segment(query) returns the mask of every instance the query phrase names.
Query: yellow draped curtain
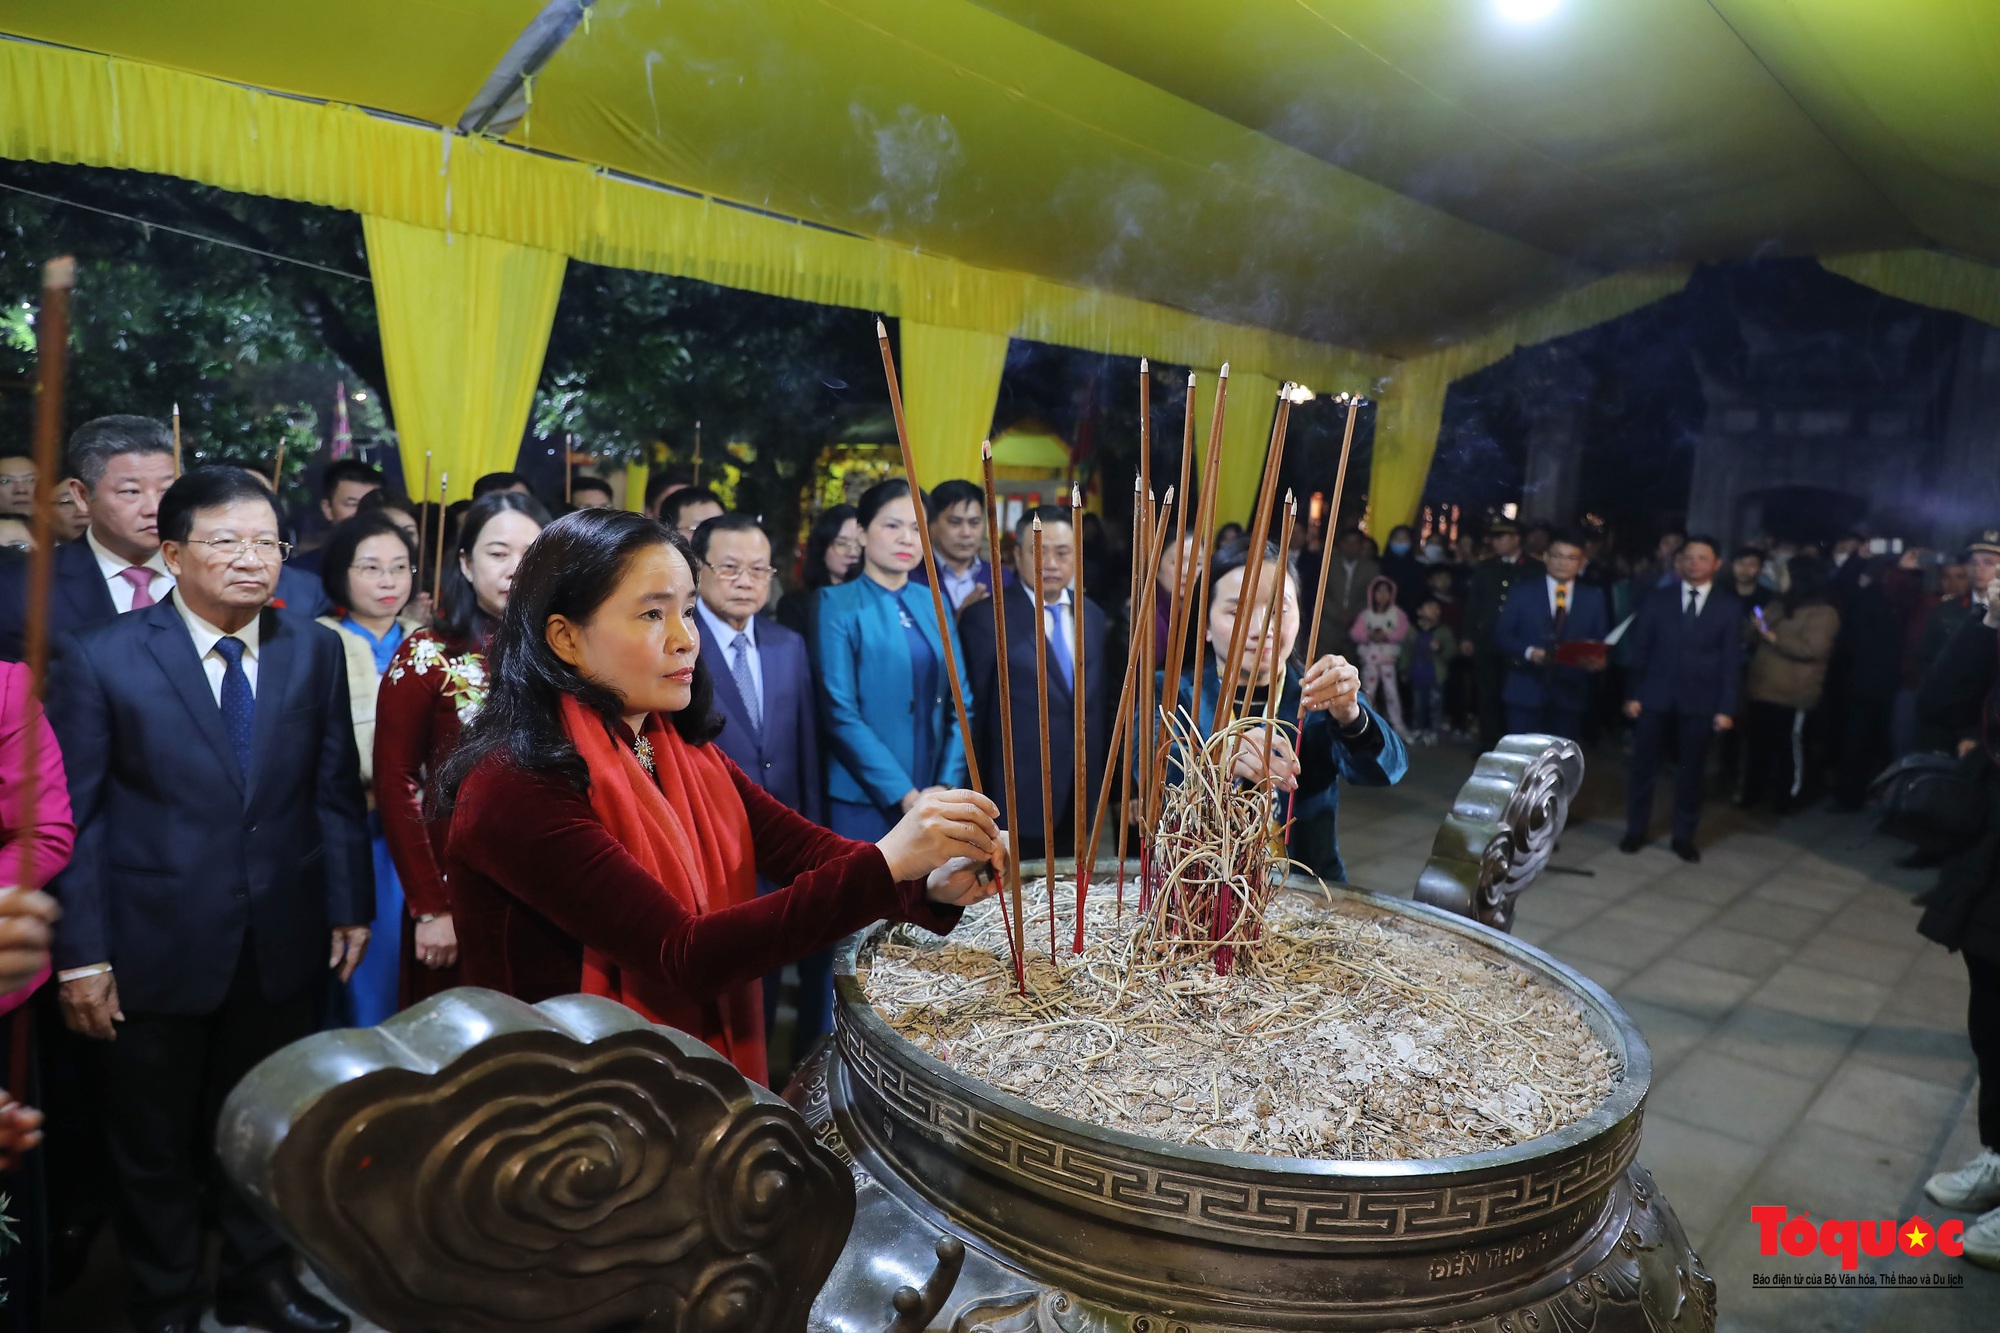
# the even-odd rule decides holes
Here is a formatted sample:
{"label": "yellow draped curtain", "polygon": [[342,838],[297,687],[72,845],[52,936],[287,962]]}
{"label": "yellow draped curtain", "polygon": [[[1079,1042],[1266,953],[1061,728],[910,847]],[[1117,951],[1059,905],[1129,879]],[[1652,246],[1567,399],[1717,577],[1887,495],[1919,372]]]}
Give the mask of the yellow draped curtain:
{"label": "yellow draped curtain", "polygon": [[448,500],[467,498],[478,476],[514,467],[538,381],[566,261],[563,255],[481,236],[459,235],[372,216],[363,219],[391,400],[398,429],[407,488],[418,495],[428,462],[432,500],[448,475]]}
{"label": "yellow draped curtain", "polygon": [[[1268,376],[1231,366],[1223,432],[1223,452],[1217,486],[1216,527],[1232,521],[1248,525],[1251,521],[1267,455],[1276,409],[1277,382]],[[1196,390],[1198,479],[1206,466],[1209,444],[1208,433],[1212,424],[1217,371],[1198,371]],[[1282,492],[1276,502],[1282,505]]]}
{"label": "yellow draped curtain", "polygon": [[900,375],[917,477],[926,489],[953,477],[978,481],[981,475],[981,443],[989,434],[1010,340],[1008,335],[932,325],[906,319],[900,321]]}
{"label": "yellow draped curtain", "polygon": [[1416,518],[1437,441],[1446,393],[1453,382],[1499,361],[1519,347],[1556,339],[1623,315],[1682,290],[1691,271],[1689,265],[1619,273],[1571,291],[1509,319],[1496,328],[1474,338],[1398,363],[1388,374],[1378,398],[1369,491],[1372,528],[1380,533]]}

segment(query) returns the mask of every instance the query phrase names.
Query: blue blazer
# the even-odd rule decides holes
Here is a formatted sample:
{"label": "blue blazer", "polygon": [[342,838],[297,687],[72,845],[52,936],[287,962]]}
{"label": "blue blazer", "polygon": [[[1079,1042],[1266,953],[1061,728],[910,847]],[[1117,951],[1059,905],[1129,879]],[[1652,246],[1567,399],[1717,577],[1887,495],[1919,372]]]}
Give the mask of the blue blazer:
{"label": "blue blazer", "polygon": [[[848,582],[821,589],[816,603],[820,696],[828,751],[828,795],[832,800],[893,810],[908,791],[933,786],[962,787],[967,781],[967,765],[956,723],[942,644],[929,588],[911,581],[899,593],[886,596],[862,574]],[[890,602],[897,596],[931,645],[938,665],[934,698],[914,699],[914,681],[905,632]],[[915,726],[929,727],[936,772],[913,774]],[[963,671],[964,656],[955,625],[951,624],[952,651]]]}
{"label": "blue blazer", "polygon": [[1651,590],[1640,604],[1636,622],[1625,641],[1632,646],[1627,698],[1652,711],[1676,708],[1691,715],[1708,716],[1735,713],[1742,673],[1742,605],[1732,592],[1714,583],[1701,612],[1690,627],[1685,620],[1682,583],[1678,579],[1670,586]]}
{"label": "blue blazer", "polygon": [[336,633],[288,611],[266,610],[261,619],[251,766],[247,779],[240,770],[218,705],[173,597],[66,638],[60,670],[52,673],[48,715],[62,747],[77,831],[74,858],[51,888],[65,910],[54,950],[58,969],[111,961],[126,1010],[201,1016],[222,1005],[247,934],[252,935],[264,998],[274,1003],[326,981],[330,926],[367,924],[374,918],[373,859],[348,696],[345,655]]}
{"label": "blue blazer", "polygon": [[728,721],[715,743],[758,785],[788,807],[816,823],[824,823],[824,781],[819,762],[815,692],[804,638],[764,615],[755,620],[755,636],[763,683],[763,726],[761,732],[753,727],[724,646],[715,638],[705,617],[697,615],[702,654],[714,685],[716,704]]}
{"label": "blue blazer", "polygon": [[[1528,709],[1551,707],[1581,712],[1589,707],[1592,674],[1579,668],[1531,663],[1524,658],[1529,648],[1540,647],[1552,653],[1557,642],[1546,575],[1515,583],[1493,631],[1496,646],[1511,664],[1502,695],[1504,703]],[[1603,589],[1573,580],[1562,642],[1602,641],[1611,629]]]}
{"label": "blue blazer", "polygon": [[[49,641],[53,647],[63,636],[112,620],[119,614],[102,571],[87,541],[81,538],[54,548],[50,606]],[[27,560],[20,560],[0,569],[0,660],[21,661],[25,656]],[[318,578],[288,564],[281,567],[276,596],[291,610],[310,620],[332,611]]]}
{"label": "blue blazer", "polygon": [[[1324,880],[1346,882],[1345,867],[1337,845],[1338,779],[1360,786],[1386,786],[1398,783],[1409,767],[1406,746],[1363,695],[1360,700],[1366,726],[1350,737],[1324,712],[1308,713],[1297,744],[1302,773],[1293,798],[1295,812],[1288,855]],[[1178,706],[1196,718],[1203,737],[1210,733],[1220,699],[1219,679],[1211,657],[1203,656],[1201,705],[1195,707],[1193,674],[1183,674],[1177,698]],[[1301,694],[1299,672],[1290,669],[1278,705],[1278,717],[1287,728],[1298,718]],[[1171,766],[1170,779],[1178,781],[1178,766]],[[1163,672],[1157,673],[1163,697],[1165,684]]]}

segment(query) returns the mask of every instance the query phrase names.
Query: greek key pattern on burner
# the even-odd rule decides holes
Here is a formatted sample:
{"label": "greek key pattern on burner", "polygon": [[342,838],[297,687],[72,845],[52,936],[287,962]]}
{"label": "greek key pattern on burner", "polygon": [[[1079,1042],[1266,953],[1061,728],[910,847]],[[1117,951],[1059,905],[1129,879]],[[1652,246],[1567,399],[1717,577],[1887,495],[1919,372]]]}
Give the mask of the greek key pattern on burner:
{"label": "greek key pattern on burner", "polygon": [[850,1076],[867,1085],[899,1115],[1007,1173],[1105,1208],[1179,1221],[1238,1236],[1352,1239],[1441,1238],[1524,1222],[1556,1212],[1612,1185],[1636,1156],[1639,1128],[1634,1122],[1587,1153],[1507,1177],[1427,1188],[1357,1189],[1311,1182],[1311,1178],[1274,1186],[1185,1167],[1170,1169],[1045,1137],[1019,1121],[989,1113],[965,1101],[948,1088],[883,1059],[844,1022],[837,1037]]}

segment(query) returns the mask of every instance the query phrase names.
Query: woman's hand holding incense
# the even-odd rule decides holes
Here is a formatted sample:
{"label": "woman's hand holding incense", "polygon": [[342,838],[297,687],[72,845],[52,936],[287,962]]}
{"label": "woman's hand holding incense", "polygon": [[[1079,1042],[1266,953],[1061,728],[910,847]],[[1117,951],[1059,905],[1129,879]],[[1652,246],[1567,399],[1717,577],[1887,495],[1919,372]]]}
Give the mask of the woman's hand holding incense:
{"label": "woman's hand holding incense", "polygon": [[[1006,860],[1009,853],[1008,834],[1003,830],[999,835],[1002,854],[989,859],[956,857],[931,872],[927,882],[927,897],[932,901],[948,906],[969,907],[996,894],[1005,879]],[[993,872],[982,876],[981,871]]]}
{"label": "woman's hand holding incense", "polygon": [[1351,726],[1360,715],[1360,674],[1358,668],[1337,655],[1328,655],[1321,658],[1308,669],[1302,683],[1302,704],[1307,711],[1329,711],[1335,722],[1344,727]]}
{"label": "woman's hand holding incense", "polygon": [[[1291,791],[1296,789],[1301,766],[1290,741],[1282,728],[1270,730],[1263,726],[1240,733],[1230,767],[1230,776],[1253,783],[1261,782],[1268,775],[1281,790]],[[1270,759],[1268,771],[1266,767],[1267,739]]]}
{"label": "woman's hand holding incense", "polygon": [[959,857],[991,863],[1003,852],[996,805],[983,794],[968,790],[941,790],[921,793],[895,827],[877,843],[895,880],[906,881],[928,878],[931,872]]}

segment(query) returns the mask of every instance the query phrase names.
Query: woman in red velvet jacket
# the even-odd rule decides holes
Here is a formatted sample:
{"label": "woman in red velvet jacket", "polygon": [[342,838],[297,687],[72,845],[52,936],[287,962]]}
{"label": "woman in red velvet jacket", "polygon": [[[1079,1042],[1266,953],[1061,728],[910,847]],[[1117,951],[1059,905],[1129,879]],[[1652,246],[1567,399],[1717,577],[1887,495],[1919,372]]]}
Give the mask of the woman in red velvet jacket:
{"label": "woman in red velvet jacket", "polygon": [[440,867],[446,826],[425,816],[425,789],[483,702],[486,690],[485,652],[522,557],[548,520],[546,512],[532,497],[514,492],[495,492],[472,504],[461,521],[455,559],[441,575],[443,612],[436,626],[408,637],[389,666],[377,694],[372,783],[386,839],[405,897],[398,1000],[402,1008],[460,983],[452,906]]}
{"label": "woman in red velvet jacket", "polygon": [[[486,703],[445,765],[439,787],[450,818],[446,857],[464,981],[533,1001],[579,991],[607,995],[715,1046],[749,1077],[765,1080],[760,977],[885,917],[948,932],[965,906],[991,895],[975,871],[1006,856],[994,805],[978,792],[944,791],[924,796],[879,843],[854,842],[817,827],[768,796],[710,742],[721,725],[698,640],[693,566],[684,541],[653,519],[615,510],[583,510],[550,524],[523,559],[492,647]],[[760,897],[754,883],[759,873],[788,887]]]}

